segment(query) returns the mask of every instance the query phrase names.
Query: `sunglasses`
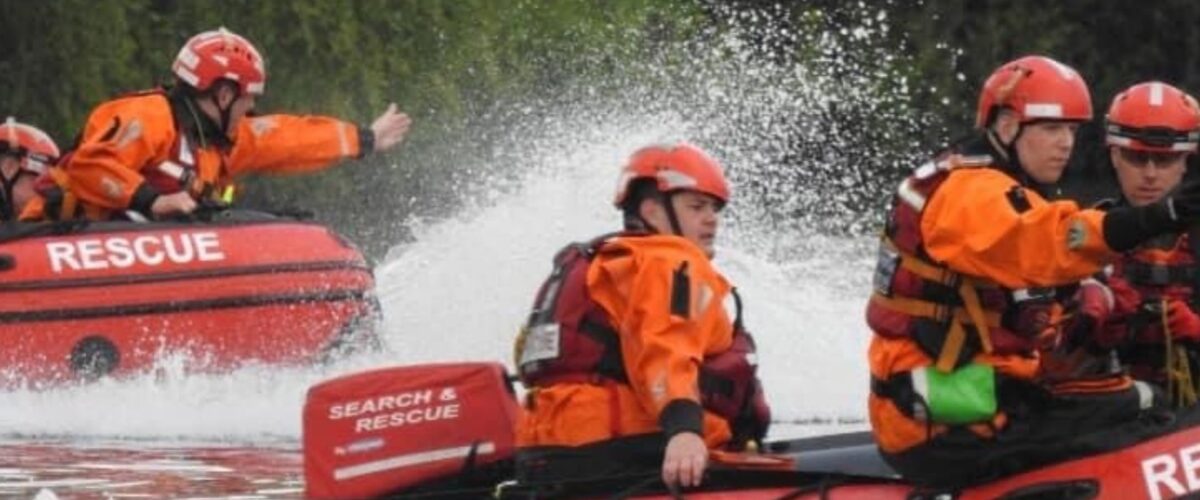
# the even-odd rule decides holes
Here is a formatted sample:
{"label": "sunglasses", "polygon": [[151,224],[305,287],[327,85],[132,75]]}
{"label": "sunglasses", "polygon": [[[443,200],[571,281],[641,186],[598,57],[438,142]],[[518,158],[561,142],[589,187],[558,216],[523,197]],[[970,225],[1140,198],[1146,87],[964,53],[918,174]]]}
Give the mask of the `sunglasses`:
{"label": "sunglasses", "polygon": [[1152,162],[1156,165],[1166,165],[1181,161],[1183,160],[1187,153],[1180,151],[1152,151],[1136,150],[1125,148],[1118,148],[1119,155],[1125,161],[1132,164],[1143,165]]}

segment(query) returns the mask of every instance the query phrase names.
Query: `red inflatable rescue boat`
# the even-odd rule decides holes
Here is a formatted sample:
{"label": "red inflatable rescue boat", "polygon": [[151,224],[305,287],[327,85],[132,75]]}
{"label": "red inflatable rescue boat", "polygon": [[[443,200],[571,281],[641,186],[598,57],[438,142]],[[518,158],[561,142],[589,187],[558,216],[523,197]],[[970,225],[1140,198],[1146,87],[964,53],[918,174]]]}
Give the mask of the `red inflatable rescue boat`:
{"label": "red inflatable rescue boat", "polygon": [[658,471],[649,471],[644,478],[617,477],[572,483],[522,484],[513,480],[513,430],[519,410],[503,366],[497,363],[460,363],[388,368],[344,376],[311,387],[305,407],[303,430],[306,496],[317,499],[387,498],[476,499],[613,498],[715,500],[837,499],[852,500],[1113,499],[1200,498],[1200,407],[1181,411],[1140,442],[1113,441],[1112,449],[954,491],[926,491],[904,482],[881,458],[870,434],[862,432],[766,443],[767,454],[714,453],[702,489],[669,492],[662,486]]}
{"label": "red inflatable rescue boat", "polygon": [[228,210],[215,213],[202,222],[150,223],[127,222],[10,224],[0,231],[0,347],[0,386],[25,386],[132,373],[148,369],[163,355],[185,355],[188,370],[222,371],[249,363],[307,363],[347,348],[375,345],[374,326],[378,311],[371,268],[353,245],[323,225],[257,212]]}

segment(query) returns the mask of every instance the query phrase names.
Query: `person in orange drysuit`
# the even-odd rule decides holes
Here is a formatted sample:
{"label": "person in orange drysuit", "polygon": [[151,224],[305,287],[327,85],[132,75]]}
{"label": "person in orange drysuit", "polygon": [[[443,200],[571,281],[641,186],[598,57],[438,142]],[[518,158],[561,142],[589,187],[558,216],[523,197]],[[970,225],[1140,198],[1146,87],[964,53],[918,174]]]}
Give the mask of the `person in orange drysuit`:
{"label": "person in orange drysuit", "polygon": [[12,117],[8,117],[6,121],[0,125],[0,178],[3,182],[3,197],[0,201],[0,221],[13,221],[24,206],[35,197],[34,187],[36,179],[46,171],[48,165],[53,165],[61,153],[53,140],[43,131],[30,125],[18,122]]}
{"label": "person in orange drysuit", "polygon": [[908,480],[926,487],[954,488],[1029,467],[1126,443],[1154,429],[1143,422],[1162,413],[1152,387],[1117,372],[1099,372],[1075,379],[1061,376],[1057,361],[1063,341],[1062,304],[1073,300],[1089,304],[1075,311],[1070,326],[1107,312],[1094,310],[1104,285],[1088,278],[1125,251],[1157,235],[1171,233],[1200,220],[1200,185],[1190,186],[1155,203],[1102,210],[1082,208],[1072,201],[1050,201],[1039,191],[1059,180],[1072,153],[1077,127],[1092,117],[1090,94],[1082,77],[1073,69],[1048,57],[1027,56],[1002,65],[984,83],[976,115],[977,133],[917,169],[900,184],[887,218],[866,319],[874,333],[868,351],[871,379],[869,413],[873,432],[884,459]]}
{"label": "person in orange drysuit", "polygon": [[519,376],[530,390],[524,404],[527,411],[518,427],[518,477],[524,482],[552,484],[570,479],[594,479],[659,470],[666,485],[699,485],[711,449],[739,450],[765,435],[770,416],[756,373],[753,342],[741,325],[741,306],[731,285],[710,263],[721,212],[731,193],[718,163],[694,145],[650,146],[634,153],[622,171],[615,203],[624,213],[625,231],[566,247],[556,256],[554,271],[541,288],[515,348]]}
{"label": "person in orange drysuit", "polygon": [[[1114,264],[1106,280],[1115,306],[1094,339],[1098,347],[1118,349],[1121,361],[1135,377],[1157,384],[1166,391],[1176,406],[1185,407],[1196,403],[1193,364],[1197,362],[1195,347],[1200,341],[1200,317],[1194,309],[1200,277],[1196,269],[1197,255],[1189,229],[1156,237],[1123,254]],[[1120,189],[1119,206],[1141,207],[1158,202],[1178,189],[1186,173],[1188,156],[1196,153],[1200,137],[1200,108],[1193,97],[1166,83],[1154,81],[1137,84],[1124,90],[1113,99],[1106,118],[1106,139],[1110,158]]]}
{"label": "person in orange drysuit", "polygon": [[411,120],[392,105],[367,128],[330,117],[275,114],[252,117],[256,98],[263,94],[266,75],[262,55],[247,39],[222,28],[197,34],[182,47],[172,66],[177,81],[172,87],[131,94],[101,104],[89,116],[75,148],[38,183],[39,198],[30,203],[20,218],[25,220],[74,218],[107,219],[116,217],[153,218],[192,213],[202,200],[228,198],[226,191],[233,177],[246,172],[304,172],[324,168],[342,159],[360,158],[372,152],[387,150],[404,140]]}

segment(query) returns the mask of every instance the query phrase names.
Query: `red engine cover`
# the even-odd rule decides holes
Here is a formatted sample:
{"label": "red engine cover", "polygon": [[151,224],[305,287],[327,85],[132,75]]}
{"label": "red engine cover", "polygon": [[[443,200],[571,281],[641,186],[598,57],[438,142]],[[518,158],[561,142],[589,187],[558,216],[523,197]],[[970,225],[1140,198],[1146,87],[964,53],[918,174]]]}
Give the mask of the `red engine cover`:
{"label": "red engine cover", "polygon": [[362,498],[376,496],[458,473],[473,451],[478,466],[512,457],[514,450],[514,433],[519,407],[509,386],[503,366],[497,363],[455,363],[389,368],[345,376],[318,384],[309,389],[303,417],[303,442],[306,497],[321,499]]}

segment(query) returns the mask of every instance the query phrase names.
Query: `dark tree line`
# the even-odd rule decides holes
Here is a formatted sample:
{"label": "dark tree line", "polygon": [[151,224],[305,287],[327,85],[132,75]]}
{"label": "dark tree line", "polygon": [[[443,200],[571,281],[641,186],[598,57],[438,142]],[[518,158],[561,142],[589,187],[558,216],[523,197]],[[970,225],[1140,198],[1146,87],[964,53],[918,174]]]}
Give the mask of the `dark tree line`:
{"label": "dark tree line", "polygon": [[[769,22],[771,29],[839,33],[839,28],[868,20],[885,25],[872,49],[854,53],[869,67],[878,67],[880,57],[891,55],[886,80],[903,74],[912,99],[895,103],[886,98],[896,81],[875,82],[882,97],[865,114],[833,106],[820,110],[819,119],[837,124],[836,130],[866,130],[888,139],[856,139],[836,146],[885,160],[851,169],[812,169],[820,176],[848,175],[868,188],[868,200],[889,189],[918,149],[931,149],[969,128],[981,81],[999,63],[1027,53],[1045,53],[1076,67],[1090,82],[1099,125],[1110,97],[1121,88],[1145,79],[1160,79],[1200,93],[1200,3],[1184,0],[1143,2],[998,0],[772,1],[744,0],[388,0],[312,1],[236,0],[46,1],[0,0],[0,113],[43,127],[68,148],[89,109],[108,97],[170,81],[169,66],[179,46],[193,33],[223,25],[252,39],[267,57],[269,77],[261,109],[329,114],[366,122],[393,99],[417,120],[408,145],[400,153],[301,179],[250,179],[244,201],[251,205],[311,209],[378,253],[405,236],[404,219],[411,214],[437,216],[453,208],[455,195],[475,173],[460,170],[464,158],[487,157],[494,103],[550,95],[567,82],[615,71],[676,41],[701,39],[738,11],[761,12],[740,22]],[[1088,198],[1109,190],[1098,125],[1086,128],[1067,183]],[[779,62],[829,57],[810,44],[812,37],[777,37],[749,30],[745,36],[761,43],[755,57]],[[799,163],[846,154],[798,137],[792,151],[779,154],[783,161]],[[887,134],[897,107],[925,116],[921,130],[898,129]]]}

